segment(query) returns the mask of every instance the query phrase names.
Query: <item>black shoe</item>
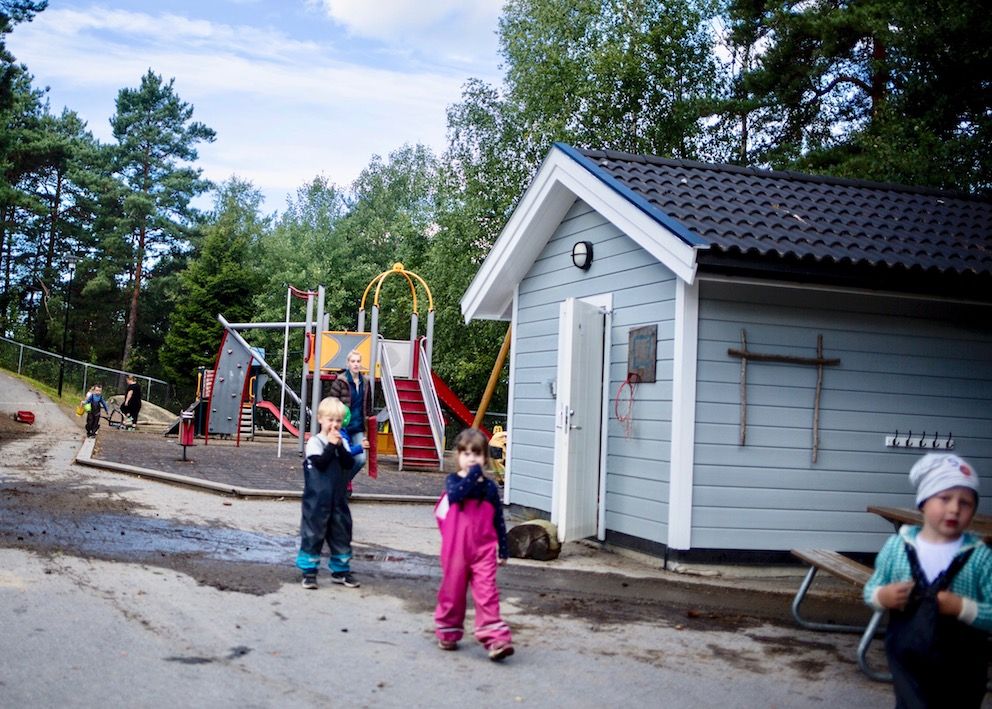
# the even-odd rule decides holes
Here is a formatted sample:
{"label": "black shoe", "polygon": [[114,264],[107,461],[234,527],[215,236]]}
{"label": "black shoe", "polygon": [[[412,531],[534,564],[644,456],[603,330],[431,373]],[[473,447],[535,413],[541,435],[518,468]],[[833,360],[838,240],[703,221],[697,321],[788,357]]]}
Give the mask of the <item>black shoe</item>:
{"label": "black shoe", "polygon": [[356,588],[360,587],[360,583],[350,571],[348,572],[338,572],[332,573],[331,579],[332,583],[344,585],[349,588]]}
{"label": "black shoe", "polygon": [[499,662],[508,657],[514,654],[514,647],[509,643],[504,644],[499,644],[491,646],[488,651],[489,658],[495,662]]}
{"label": "black shoe", "polygon": [[309,590],[318,589],[317,578],[317,573],[304,573],[302,579],[302,587]]}

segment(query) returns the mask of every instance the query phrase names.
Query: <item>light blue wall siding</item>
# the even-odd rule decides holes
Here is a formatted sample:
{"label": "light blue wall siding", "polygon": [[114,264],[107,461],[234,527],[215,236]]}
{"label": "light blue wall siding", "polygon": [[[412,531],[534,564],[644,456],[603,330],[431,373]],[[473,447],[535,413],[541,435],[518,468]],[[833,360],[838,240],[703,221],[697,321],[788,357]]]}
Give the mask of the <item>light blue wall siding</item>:
{"label": "light blue wall siding", "polygon": [[[513,419],[510,423],[513,451],[510,501],[550,512],[551,502],[555,403],[548,384],[556,379],[559,304],[566,298],[612,293],[614,308],[610,350],[608,448],[606,491],[606,529],[660,542],[667,540],[672,381],[673,321],[675,290],[674,275],[584,203],[576,201],[520,285],[515,338]],[[658,324],[658,382],[637,387],[630,438],[613,413],[613,398],[626,376],[628,331],[635,326]],[[594,243],[594,259],[590,270],[583,272],[571,265],[571,246],[579,239]],[[591,378],[589,386],[601,387],[601,383]]]}
{"label": "light blue wall siding", "polygon": [[[692,530],[692,548],[783,549],[814,546],[846,551],[877,551],[892,527],[864,510],[868,504],[911,507],[915,502],[906,474],[920,453],[884,447],[884,437],[897,431],[954,436],[957,453],[970,460],[983,475],[982,513],[992,509],[992,309],[951,303],[705,282],[701,283]],[[750,362],[747,371],[747,443],[739,447],[740,359],[729,357],[727,348],[740,348],[740,329],[746,329],[749,351],[814,357],[818,333],[823,335],[825,356],[841,358],[840,366],[824,367],[818,462],[811,463],[811,437],[816,367]]]}

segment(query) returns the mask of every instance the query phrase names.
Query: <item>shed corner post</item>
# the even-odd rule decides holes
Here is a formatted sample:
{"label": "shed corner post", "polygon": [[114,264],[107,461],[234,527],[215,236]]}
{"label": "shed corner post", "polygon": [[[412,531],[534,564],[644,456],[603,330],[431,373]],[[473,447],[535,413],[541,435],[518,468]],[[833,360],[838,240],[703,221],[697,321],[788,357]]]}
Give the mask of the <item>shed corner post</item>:
{"label": "shed corner post", "polygon": [[671,453],[670,457],[668,539],[666,547],[678,550],[689,550],[691,546],[696,382],[698,345],[699,289],[698,280],[690,285],[679,278],[676,283],[673,371]]}

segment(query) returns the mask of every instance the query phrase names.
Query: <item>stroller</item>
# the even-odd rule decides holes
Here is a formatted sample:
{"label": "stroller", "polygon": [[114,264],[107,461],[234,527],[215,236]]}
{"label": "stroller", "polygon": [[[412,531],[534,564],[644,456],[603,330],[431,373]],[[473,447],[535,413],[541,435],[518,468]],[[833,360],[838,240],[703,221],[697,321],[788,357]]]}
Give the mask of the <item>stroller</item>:
{"label": "stroller", "polygon": [[107,422],[110,427],[120,430],[133,431],[137,430],[135,421],[123,412],[118,404],[115,403],[111,405],[108,416],[102,416]]}

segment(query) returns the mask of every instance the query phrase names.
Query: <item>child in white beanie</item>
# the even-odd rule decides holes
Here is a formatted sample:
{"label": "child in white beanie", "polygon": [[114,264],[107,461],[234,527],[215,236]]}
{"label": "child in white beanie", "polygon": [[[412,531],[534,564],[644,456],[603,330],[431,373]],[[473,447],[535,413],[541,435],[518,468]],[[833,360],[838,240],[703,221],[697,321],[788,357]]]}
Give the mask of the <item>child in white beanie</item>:
{"label": "child in white beanie", "polygon": [[992,553],[982,540],[965,531],[976,512],[979,484],[975,468],[956,455],[931,453],[918,460],[910,472],[910,481],[917,488],[916,502],[923,515],[923,526],[905,525],[885,543],[876,560],[875,570],[864,590],[865,601],[876,610],[889,609],[890,615],[885,641],[886,653],[893,676],[897,707],[980,707],[986,691],[988,655],[987,633],[992,632]]}

